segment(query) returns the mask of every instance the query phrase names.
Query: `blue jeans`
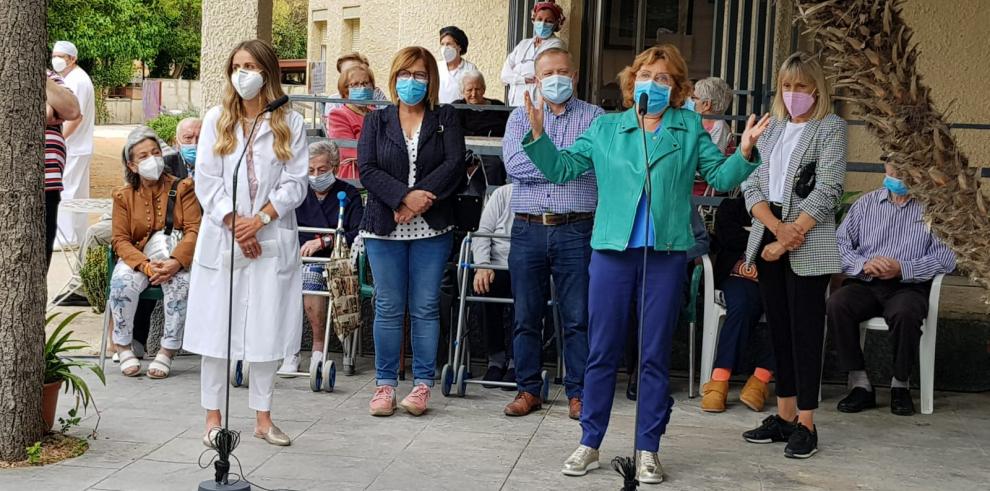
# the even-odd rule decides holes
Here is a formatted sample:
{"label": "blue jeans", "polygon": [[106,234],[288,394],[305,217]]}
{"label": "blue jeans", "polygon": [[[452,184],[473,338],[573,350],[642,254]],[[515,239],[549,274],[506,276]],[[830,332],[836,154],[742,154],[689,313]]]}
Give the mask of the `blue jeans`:
{"label": "blue jeans", "polygon": [[540,397],[542,382],[540,376],[542,361],[542,327],[550,277],[554,280],[563,337],[563,357],[566,368],[564,382],[567,398],[582,397],[585,370],[588,354],[588,267],[591,255],[590,241],[593,219],[555,226],[549,226],[517,220],[512,225],[510,254],[508,259],[514,304],[513,355],[515,360],[516,380],[519,390]]}
{"label": "blue jeans", "polygon": [[[643,248],[621,251],[594,251],[590,267],[590,290],[595,293],[589,300],[590,325],[589,330],[590,349],[585,376],[586,387],[581,416],[582,435],[581,444],[598,449],[607,430],[615,392],[616,377],[627,336],[626,328],[631,313],[630,304],[639,303],[643,270]],[[687,259],[684,252],[662,252],[652,251],[648,254],[644,330],[642,334],[642,355],[640,363],[640,378],[635,448],[656,453],[670,417],[673,400],[669,394],[669,370],[672,336],[677,326],[685,280]]]}
{"label": "blue jeans", "polygon": [[440,285],[443,272],[451,247],[452,236],[448,233],[437,237],[413,240],[397,240],[365,239],[365,245],[374,279],[375,295],[375,310],[374,331],[376,375],[377,385],[398,386],[398,374],[405,313],[408,306],[411,323],[411,337],[414,384],[434,385],[435,367],[439,337]]}
{"label": "blue jeans", "polygon": [[[763,312],[763,306],[758,283],[742,278],[729,276],[720,285],[725,298],[727,314],[723,325],[720,331],[714,363],[714,368],[722,368],[735,371],[744,357],[752,329],[758,324]],[[773,347],[769,343],[765,342],[756,347],[756,367],[774,371]]]}

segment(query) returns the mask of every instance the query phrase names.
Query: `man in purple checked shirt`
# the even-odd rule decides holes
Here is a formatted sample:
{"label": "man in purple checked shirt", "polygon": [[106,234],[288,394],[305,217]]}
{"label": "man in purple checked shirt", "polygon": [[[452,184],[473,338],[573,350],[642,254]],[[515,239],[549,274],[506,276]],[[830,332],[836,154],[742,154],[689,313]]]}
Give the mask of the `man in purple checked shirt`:
{"label": "man in purple checked shirt", "polygon": [[893,353],[893,376],[891,380],[891,413],[898,415],[912,415],[914,411],[909,382],[914,356],[918,353],[922,322],[927,316],[929,292],[934,276],[954,271],[956,262],[954,253],[935,237],[923,220],[923,205],[909,195],[909,191],[892,166],[887,163],[884,188],[873,191],[858,199],[837,231],[837,242],[842,260],[843,272],[850,277],[842,288],[830,296],[827,305],[828,330],[834,335],[838,351],[840,368],[848,371],[850,393],[837,404],[840,412],[852,413],[877,407],[876,396],[865,371],[864,357],[860,345],[860,323],[874,317],[883,317],[890,328],[889,334]]}
{"label": "man in purple checked shirt", "polygon": [[[509,416],[523,416],[541,408],[542,321],[547,299],[549,280],[553,279],[563,335],[563,357],[566,368],[565,389],[569,402],[569,415],[573,420],[580,417],[584,374],[588,353],[588,267],[591,255],[590,242],[597,198],[595,175],[591,172],[564,185],[553,184],[536,168],[520,146],[524,136],[531,128],[524,108],[517,108],[509,117],[503,142],[503,154],[506,170],[514,185],[511,201],[514,218],[508,263],[510,270],[515,313],[513,347],[518,394],[503,412]],[[564,49],[552,48],[542,52],[534,61],[539,90],[546,102],[545,133],[559,150],[570,146],[604,112],[601,108],[577,99],[573,94],[576,73],[569,53]]]}

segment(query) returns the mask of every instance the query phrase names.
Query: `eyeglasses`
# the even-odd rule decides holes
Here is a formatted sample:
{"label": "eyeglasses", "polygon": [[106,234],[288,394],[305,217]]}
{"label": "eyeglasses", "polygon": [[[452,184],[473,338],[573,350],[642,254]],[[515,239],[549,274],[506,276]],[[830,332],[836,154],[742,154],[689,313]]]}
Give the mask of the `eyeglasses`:
{"label": "eyeglasses", "polygon": [[346,84],[348,89],[361,88],[371,88],[372,85],[370,81],[365,81],[367,82],[358,82]]}
{"label": "eyeglasses", "polygon": [[429,75],[426,71],[411,72],[407,70],[402,70],[398,72],[397,77],[398,80],[412,78],[420,82],[429,82]]}
{"label": "eyeglasses", "polygon": [[649,81],[651,80],[662,84],[669,85],[673,85],[674,81],[673,77],[666,73],[660,73],[654,74],[648,71],[643,70],[637,73],[636,77],[636,81]]}

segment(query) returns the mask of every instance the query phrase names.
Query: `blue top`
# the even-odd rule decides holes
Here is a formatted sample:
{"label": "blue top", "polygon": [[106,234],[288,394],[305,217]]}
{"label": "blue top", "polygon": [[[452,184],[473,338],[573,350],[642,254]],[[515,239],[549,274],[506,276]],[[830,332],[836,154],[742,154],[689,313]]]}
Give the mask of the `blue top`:
{"label": "blue top", "polygon": [[[644,184],[644,188],[637,206],[637,209],[629,239],[627,249],[647,247],[654,247],[655,243],[655,231],[653,221],[652,212],[650,211]],[[654,133],[659,134],[663,126],[662,118]]]}

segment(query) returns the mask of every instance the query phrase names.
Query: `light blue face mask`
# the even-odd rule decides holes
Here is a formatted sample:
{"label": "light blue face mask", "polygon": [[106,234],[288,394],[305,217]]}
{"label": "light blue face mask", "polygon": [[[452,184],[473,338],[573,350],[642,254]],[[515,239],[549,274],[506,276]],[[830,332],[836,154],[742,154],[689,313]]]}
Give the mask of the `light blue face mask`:
{"label": "light blue face mask", "polygon": [[187,164],[191,165],[195,164],[197,153],[197,144],[181,144],[180,147],[179,152],[183,159]]}
{"label": "light blue face mask", "polygon": [[315,176],[309,175],[310,188],[311,187],[317,192],[323,193],[336,181],[334,173],[331,171]]}
{"label": "light blue face mask", "polygon": [[348,99],[363,101],[371,100],[373,96],[373,90],[369,87],[357,87],[353,88],[348,88]]}
{"label": "light blue face mask", "polygon": [[534,36],[538,37],[542,39],[547,39],[553,34],[555,25],[553,23],[549,23],[542,21],[534,21],[533,24],[534,32]]}
{"label": "light blue face mask", "polygon": [[554,75],[541,79],[541,92],[544,98],[555,104],[562,104],[571,98],[573,94],[573,78],[562,75]]}
{"label": "light blue face mask", "polygon": [[694,100],[692,98],[688,97],[689,98],[686,98],[682,106],[682,109],[684,109],[692,111],[696,111],[696,104]]}
{"label": "light blue face mask", "polygon": [[634,100],[638,105],[641,94],[646,93],[648,97],[647,114],[655,116],[661,113],[664,109],[668,107],[671,88],[667,85],[661,84],[651,80],[646,81],[635,81]]}
{"label": "light blue face mask", "polygon": [[427,92],[428,84],[410,77],[397,80],[396,87],[396,91],[400,100],[407,105],[413,106],[419,104],[424,98]]}
{"label": "light blue face mask", "polygon": [[907,195],[909,190],[902,180],[888,175],[884,177],[883,184],[886,189],[895,195],[901,196]]}

